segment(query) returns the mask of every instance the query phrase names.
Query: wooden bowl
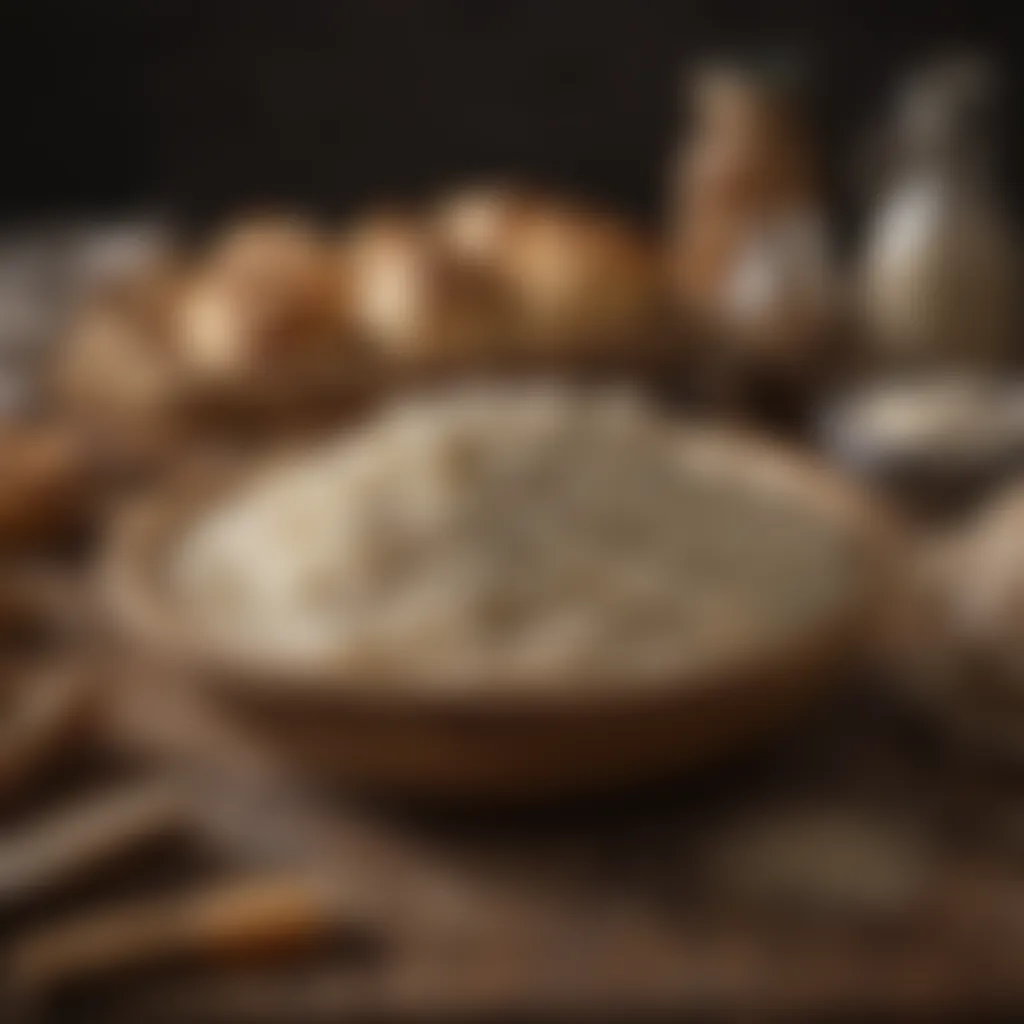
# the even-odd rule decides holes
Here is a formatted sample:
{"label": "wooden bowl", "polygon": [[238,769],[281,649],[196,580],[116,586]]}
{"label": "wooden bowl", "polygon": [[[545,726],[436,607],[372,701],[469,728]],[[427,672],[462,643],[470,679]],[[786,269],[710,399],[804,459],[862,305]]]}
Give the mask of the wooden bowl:
{"label": "wooden bowl", "polygon": [[213,687],[243,716],[302,764],[353,786],[419,798],[517,800],[557,797],[621,785],[693,766],[734,749],[792,718],[836,680],[869,628],[869,616],[876,608],[890,534],[885,515],[868,503],[861,492],[810,459],[744,433],[698,429],[713,456],[740,456],[756,472],[778,478],[796,500],[810,503],[862,552],[846,598],[799,632],[737,655],[712,670],[640,685],[581,687],[578,681],[516,691],[503,687],[442,690],[340,677],[330,670],[313,672],[216,649],[197,635],[164,580],[162,555],[186,523],[251,469],[243,468],[218,476],[181,481],[120,516],[103,563],[102,590],[121,632],[179,678]]}

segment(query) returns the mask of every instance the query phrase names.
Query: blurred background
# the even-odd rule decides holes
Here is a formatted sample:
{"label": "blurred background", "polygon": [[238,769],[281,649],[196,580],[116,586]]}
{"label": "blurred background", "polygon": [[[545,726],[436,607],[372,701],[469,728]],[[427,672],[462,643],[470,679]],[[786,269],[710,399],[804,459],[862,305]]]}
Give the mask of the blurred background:
{"label": "blurred background", "polygon": [[[5,107],[2,207],[5,217],[154,208],[189,216],[223,213],[251,201],[295,201],[326,213],[345,214],[373,199],[412,195],[460,180],[497,174],[531,179],[612,202],[643,216],[655,217],[662,201],[664,159],[676,136],[681,111],[680,70],[689,60],[784,45],[808,55],[818,72],[816,89],[839,173],[850,160],[850,134],[878,114],[902,70],[947,47],[980,46],[1003,61],[1011,99],[1019,94],[1020,71],[1013,59],[1024,43],[1024,31],[1000,4],[979,2],[826,4],[807,2],[564,0],[507,2],[375,0],[217,0],[213,2],[8,0],[0,17],[0,79]],[[1019,136],[1009,133],[1007,174],[1016,181],[1022,166]],[[848,175],[838,173],[835,182],[848,200]]]}

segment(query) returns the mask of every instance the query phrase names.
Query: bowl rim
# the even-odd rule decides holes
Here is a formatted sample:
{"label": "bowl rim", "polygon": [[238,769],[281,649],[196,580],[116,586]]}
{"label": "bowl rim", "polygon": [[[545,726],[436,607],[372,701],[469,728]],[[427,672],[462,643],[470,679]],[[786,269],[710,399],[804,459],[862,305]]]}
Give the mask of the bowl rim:
{"label": "bowl rim", "polygon": [[140,648],[239,697],[273,701],[284,707],[308,706],[394,712],[439,710],[470,715],[496,710],[526,714],[586,710],[611,713],[662,706],[666,698],[698,698],[712,691],[742,690],[762,680],[784,679],[837,656],[855,643],[873,613],[900,545],[901,527],[894,510],[820,457],[744,427],[673,419],[673,428],[687,431],[688,438],[738,453],[790,478],[861,552],[852,581],[834,607],[802,627],[733,652],[735,656],[630,683],[604,680],[594,685],[562,678],[521,687],[476,685],[440,686],[348,675],[329,665],[307,666],[269,659],[263,652],[251,658],[201,636],[175,604],[168,587],[159,585],[160,556],[177,532],[220,495],[296,454],[294,444],[261,456],[187,469],[117,514],[99,563],[99,595],[117,631]]}

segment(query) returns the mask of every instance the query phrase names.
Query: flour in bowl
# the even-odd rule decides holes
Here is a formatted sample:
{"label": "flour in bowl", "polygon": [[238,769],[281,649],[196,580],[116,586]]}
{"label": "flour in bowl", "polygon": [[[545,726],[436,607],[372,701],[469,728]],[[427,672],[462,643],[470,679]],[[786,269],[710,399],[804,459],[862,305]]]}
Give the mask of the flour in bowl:
{"label": "flour in bowl", "polygon": [[554,387],[476,389],[406,401],[351,432],[260,473],[206,509],[171,552],[171,583],[196,624],[218,642],[247,652],[334,671],[338,677],[393,679],[439,686],[613,682],[679,675],[806,630],[845,602],[854,568],[849,540],[769,455],[700,429],[683,427],[630,392],[592,392]]}

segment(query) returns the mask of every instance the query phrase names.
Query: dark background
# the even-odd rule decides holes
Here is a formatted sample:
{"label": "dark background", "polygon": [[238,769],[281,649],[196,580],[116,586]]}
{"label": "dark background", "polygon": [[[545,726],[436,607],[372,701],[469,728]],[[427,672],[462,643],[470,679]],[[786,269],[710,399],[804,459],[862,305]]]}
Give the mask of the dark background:
{"label": "dark background", "polygon": [[[601,0],[265,0],[149,2],[145,0],[0,0],[0,81],[4,103],[0,211],[6,218],[153,208],[200,217],[258,201],[293,201],[333,215],[372,199],[412,194],[452,180],[503,171],[581,190],[647,216],[657,212],[664,165],[680,116],[680,71],[694,56],[783,44],[800,46],[816,64],[836,178],[843,181],[853,138],[879,106],[900,67],[954,43],[992,48],[1011,72],[1023,37],[1011,0],[1002,8],[978,3],[767,3]],[[1011,180],[1021,164],[1010,145]]]}

